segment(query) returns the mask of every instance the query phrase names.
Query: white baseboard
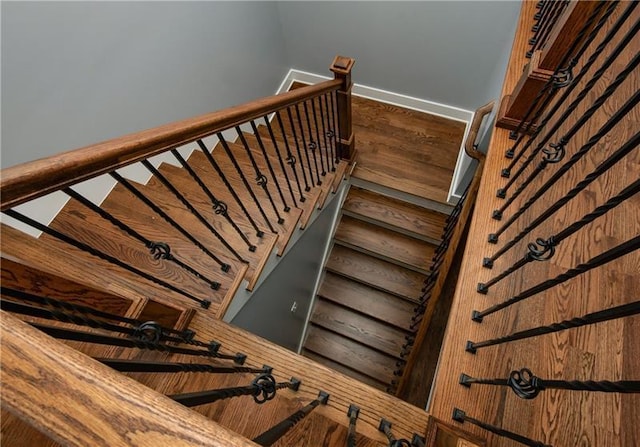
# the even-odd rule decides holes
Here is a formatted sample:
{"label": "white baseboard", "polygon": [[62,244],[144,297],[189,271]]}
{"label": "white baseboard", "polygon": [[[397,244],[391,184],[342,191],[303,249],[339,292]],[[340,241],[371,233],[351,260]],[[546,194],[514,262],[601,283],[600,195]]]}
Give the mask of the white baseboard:
{"label": "white baseboard", "polygon": [[[459,186],[467,167],[471,162],[471,158],[467,156],[464,150],[464,144],[468,135],[474,112],[469,110],[418,98],[413,97],[355,83],[353,84],[352,93],[357,96],[385,103],[466,123],[464,135],[457,159],[451,184],[449,189],[447,201],[452,204],[457,203],[463,191]],[[291,68],[285,77],[279,88],[277,93],[288,91],[294,81],[310,84],[316,84],[333,78],[307,72]]]}

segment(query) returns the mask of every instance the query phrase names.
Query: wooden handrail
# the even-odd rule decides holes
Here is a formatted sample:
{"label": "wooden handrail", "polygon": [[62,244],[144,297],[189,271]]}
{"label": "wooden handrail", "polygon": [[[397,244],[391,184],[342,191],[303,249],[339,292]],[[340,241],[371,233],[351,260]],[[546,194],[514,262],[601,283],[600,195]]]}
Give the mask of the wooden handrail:
{"label": "wooden handrail", "polygon": [[244,447],[257,446],[253,442],[131,379],[109,368],[66,345],[44,334],[6,312],[0,312],[0,334],[2,341],[1,369],[2,375],[2,407],[64,446],[144,446],[153,447],[159,445],[184,446],[227,446]]}
{"label": "wooden handrail", "polygon": [[334,79],[256,100],[237,106],[156,127],[63,153],[29,162],[5,169],[0,172],[0,189],[2,194],[0,210],[4,211],[10,208],[80,182],[87,180],[164,152],[179,146],[244,123],[297,103],[341,88],[344,82],[339,79]]}
{"label": "wooden handrail", "polygon": [[479,160],[484,158],[485,154],[479,151],[475,148],[475,144],[480,127],[486,115],[488,115],[493,109],[495,101],[490,101],[490,102],[482,106],[475,111],[468,136],[467,137],[464,148],[465,152],[469,157]]}

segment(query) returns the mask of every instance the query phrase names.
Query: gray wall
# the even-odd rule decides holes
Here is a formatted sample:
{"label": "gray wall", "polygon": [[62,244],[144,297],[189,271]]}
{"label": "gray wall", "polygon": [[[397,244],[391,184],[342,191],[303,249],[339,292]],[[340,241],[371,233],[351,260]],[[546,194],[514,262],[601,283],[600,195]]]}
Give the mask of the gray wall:
{"label": "gray wall", "polygon": [[271,2],[1,2],[2,128],[2,163],[4,167],[64,151],[161,124],[226,107],[274,93],[288,69],[276,4]]}
{"label": "gray wall", "polygon": [[504,66],[502,57],[506,46],[510,48],[520,8],[520,2],[462,2],[458,1],[396,2],[282,2],[278,4],[288,58],[294,68],[315,73],[326,73],[330,62],[337,53],[355,58],[354,82],[466,109],[473,110],[496,96],[495,84],[501,85]]}

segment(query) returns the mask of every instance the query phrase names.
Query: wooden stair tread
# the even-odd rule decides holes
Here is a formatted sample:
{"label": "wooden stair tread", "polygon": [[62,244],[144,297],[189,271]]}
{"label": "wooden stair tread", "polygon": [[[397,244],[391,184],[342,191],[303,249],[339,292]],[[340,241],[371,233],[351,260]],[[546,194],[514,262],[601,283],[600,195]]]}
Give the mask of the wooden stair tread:
{"label": "wooden stair tread", "polygon": [[322,327],[389,355],[398,357],[400,353],[406,332],[385,324],[349,309],[335,304],[330,301],[319,298],[315,303],[311,318],[314,325]]}
{"label": "wooden stair tread", "polygon": [[382,391],[386,392],[387,385],[375,379],[343,365],[323,356],[303,348],[301,354],[310,359],[331,369],[346,375],[362,383]]}
{"label": "wooden stair tread", "polygon": [[[247,289],[251,291],[257,282],[264,267],[278,239],[278,235],[263,230],[263,237],[257,237],[255,230],[250,224],[225,187],[211,188],[217,199],[226,203],[229,215],[247,238],[257,249],[252,253],[247,245],[234,230],[231,237],[234,242],[233,246],[249,264],[246,276],[248,282]],[[213,216],[212,207],[208,198],[202,190],[189,178],[189,174],[183,169],[164,163],[158,168],[160,172],[171,181],[173,185],[179,189],[187,200],[204,216]],[[222,224],[218,223],[227,220],[222,217],[216,215],[214,219],[206,219],[217,229]],[[212,175],[203,169],[198,173],[206,184],[211,181]],[[155,183],[156,179],[152,178],[147,185]],[[174,203],[181,206],[176,198]],[[193,167],[196,172],[200,169]],[[208,232],[208,228],[203,229]]]}
{"label": "wooden stair tread", "polygon": [[409,329],[411,319],[413,315],[413,304],[405,300],[370,287],[336,274],[327,271],[318,293],[322,297],[370,316],[402,329]]}
{"label": "wooden stair tread", "polygon": [[331,359],[349,368],[371,377],[385,384],[389,384],[393,378],[396,360],[394,357],[387,355],[345,337],[312,324],[309,326],[307,337],[304,344],[304,348],[318,354]]}
{"label": "wooden stair tread", "polygon": [[425,275],[416,272],[336,244],[330,255],[326,268],[331,271],[364,283],[384,291],[416,302],[420,294]]}
{"label": "wooden stair tread", "polygon": [[349,216],[342,216],[335,235],[335,240],[380,256],[386,260],[415,268],[425,272],[429,266],[435,250],[435,246],[429,243]]}
{"label": "wooden stair tread", "polygon": [[345,200],[343,207],[344,211],[390,225],[435,241],[440,241],[447,217],[445,214],[396,199],[364,189],[352,186]]}

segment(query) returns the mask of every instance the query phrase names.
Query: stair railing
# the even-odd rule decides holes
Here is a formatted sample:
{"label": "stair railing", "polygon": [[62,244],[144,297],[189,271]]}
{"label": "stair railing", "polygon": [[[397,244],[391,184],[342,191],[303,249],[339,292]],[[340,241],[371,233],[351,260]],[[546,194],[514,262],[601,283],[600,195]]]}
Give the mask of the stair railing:
{"label": "stair railing", "polygon": [[[331,67],[336,79],[312,85],[223,110],[180,121],[5,169],[0,174],[1,210],[4,215],[46,235],[46,240],[72,257],[76,253],[96,261],[96,267],[125,272],[189,302],[194,302],[206,309],[215,303],[215,312],[222,316],[232,296],[228,291],[246,271],[250,260],[265,233],[280,234],[295,226],[292,208],[299,208],[311,189],[321,185],[326,175],[354,154],[351,125],[350,98],[352,59],[337,56]],[[47,223],[19,207],[52,193],[63,194],[73,208],[73,220]],[[130,205],[92,200],[81,183],[98,177],[109,182]],[[150,178],[155,190],[126,177],[132,165]],[[194,186],[197,193],[176,181],[165,161],[181,167],[180,180]]]}
{"label": "stair railing", "polygon": [[434,252],[429,271],[411,321],[410,332],[406,337],[394,373],[395,378],[392,382],[389,391],[401,396],[406,390],[408,379],[413,370],[421,345],[425,340],[436,305],[443,291],[446,278],[473,207],[480,182],[484,165],[485,154],[477,150],[476,140],[484,119],[491,113],[495,103],[491,102],[478,109],[474,115],[464,147],[467,155],[477,161],[474,177],[461,196],[458,202],[446,220],[441,242]]}

